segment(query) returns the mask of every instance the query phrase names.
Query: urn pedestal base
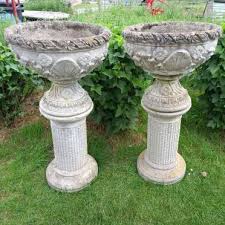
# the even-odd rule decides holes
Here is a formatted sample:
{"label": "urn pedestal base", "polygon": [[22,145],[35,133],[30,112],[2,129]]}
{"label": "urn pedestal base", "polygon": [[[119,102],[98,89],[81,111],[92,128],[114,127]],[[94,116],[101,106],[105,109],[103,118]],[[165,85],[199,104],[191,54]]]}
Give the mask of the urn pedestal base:
{"label": "urn pedestal base", "polygon": [[98,173],[98,167],[94,158],[88,154],[86,118],[89,115],[93,108],[93,103],[87,92],[76,82],[75,83],[61,84],[53,84],[50,90],[46,92],[40,102],[40,111],[43,116],[50,120],[54,151],[54,160],[49,165],[46,172],[46,176],[49,186],[59,191],[68,192],[74,192],[79,191],[84,188],[94,180]]}
{"label": "urn pedestal base", "polygon": [[186,168],[185,162],[181,155],[178,154],[178,147],[182,115],[183,115],[191,108],[191,100],[186,89],[182,87],[177,77],[166,80],[159,76],[156,76],[156,79],[150,87],[145,93],[142,99],[142,106],[148,114],[148,124],[147,149],[139,156],[138,163],[138,170],[140,175],[146,180],[154,183],[167,185],[176,183],[184,177]]}
{"label": "urn pedestal base", "polygon": [[125,50],[134,61],[136,65],[149,72],[155,78],[150,87],[146,90],[142,100],[142,106],[148,114],[147,150],[141,154],[138,160],[138,170],[140,175],[146,180],[161,184],[172,184],[177,182],[182,179],[185,173],[185,163],[182,157],[178,153],[181,122],[182,117],[191,107],[191,99],[187,90],[183,87],[179,81],[182,77],[192,72],[199,66],[209,59],[213,55],[222,30],[219,26],[205,23],[181,22],[164,22],[162,23],[155,23],[134,25],[127,28],[123,31]]}
{"label": "urn pedestal base", "polygon": [[81,168],[80,169],[73,172],[64,171],[56,168],[55,161],[54,159],[48,166],[46,172],[46,176],[49,186],[58,191],[69,192],[74,192],[82,190],[84,188],[90,184],[97,176],[98,172],[98,168],[97,164],[95,160],[92,156],[88,155],[87,156],[87,157],[85,165]]}
{"label": "urn pedestal base", "polygon": [[166,170],[155,168],[148,164],[148,163],[145,159],[144,154],[145,156],[145,151],[140,154],[140,155],[137,162],[137,167],[139,175],[145,180],[153,183],[165,185],[173,184],[178,182],[181,181],[185,174],[186,168],[186,164],[184,160],[180,154],[177,154],[177,158],[176,165],[173,169]]}
{"label": "urn pedestal base", "polygon": [[88,154],[87,133],[86,118],[91,112],[93,108],[93,103],[89,95],[79,84],[79,80],[84,77],[101,64],[108,52],[108,44],[111,34],[109,30],[93,24],[59,21],[39,21],[31,23],[25,23],[11,27],[6,32],[6,39],[22,64],[32,68],[41,76],[52,82],[51,88],[46,92],[40,101],[39,108],[40,112],[46,119],[50,120],[54,154],[54,159],[48,166],[46,173],[48,184],[55,189],[61,191],[70,192],[79,191],[85,187],[97,176],[98,170],[96,161]]}

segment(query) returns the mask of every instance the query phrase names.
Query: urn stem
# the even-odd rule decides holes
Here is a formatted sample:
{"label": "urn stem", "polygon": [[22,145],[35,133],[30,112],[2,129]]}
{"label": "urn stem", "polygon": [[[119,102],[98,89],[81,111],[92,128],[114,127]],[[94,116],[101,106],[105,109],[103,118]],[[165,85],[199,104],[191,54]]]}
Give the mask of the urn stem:
{"label": "urn stem", "polygon": [[58,169],[61,170],[70,172],[78,170],[82,168],[86,162],[87,156],[87,139],[86,122],[86,118],[72,123],[68,123],[53,121],[51,121],[51,126],[53,141],[55,160],[55,164]]}
{"label": "urn stem", "polygon": [[179,137],[181,120],[181,116],[178,116],[172,119],[167,120],[167,121],[163,118],[153,116],[149,112],[148,121],[148,131],[147,146],[147,150],[145,156],[146,161],[154,168],[159,169],[165,170],[172,169],[176,166],[176,160],[178,148]]}

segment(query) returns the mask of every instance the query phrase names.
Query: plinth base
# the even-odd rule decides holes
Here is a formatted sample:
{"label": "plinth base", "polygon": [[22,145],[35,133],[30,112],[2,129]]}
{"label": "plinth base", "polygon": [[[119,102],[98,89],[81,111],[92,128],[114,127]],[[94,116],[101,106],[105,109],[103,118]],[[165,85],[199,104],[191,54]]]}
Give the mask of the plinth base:
{"label": "plinth base", "polygon": [[184,177],[186,169],[186,164],[184,160],[181,155],[177,154],[177,166],[174,168],[169,170],[165,170],[157,169],[152,167],[146,162],[144,158],[144,153],[146,152],[142,152],[139,157],[137,163],[137,167],[139,175],[144,178],[144,180],[152,182],[158,184],[167,185],[176,183],[180,181]]}
{"label": "plinth base", "polygon": [[49,186],[59,191],[66,192],[76,192],[81,190],[87,186],[94,180],[98,173],[98,168],[97,164],[95,160],[92,156],[88,155],[87,156],[87,161],[85,165],[80,169],[76,171],[72,172],[62,171],[56,168],[54,160],[51,162],[47,168],[46,172],[46,176]]}

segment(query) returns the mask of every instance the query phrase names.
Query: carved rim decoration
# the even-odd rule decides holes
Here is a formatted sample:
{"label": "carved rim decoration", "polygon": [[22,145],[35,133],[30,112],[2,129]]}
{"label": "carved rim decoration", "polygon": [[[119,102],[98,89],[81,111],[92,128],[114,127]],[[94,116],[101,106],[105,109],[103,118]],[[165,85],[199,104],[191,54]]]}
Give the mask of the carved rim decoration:
{"label": "carved rim decoration", "polygon": [[84,23],[65,21],[39,21],[35,22],[30,22],[12,26],[6,29],[5,35],[5,39],[11,44],[20,46],[28,49],[39,50],[58,51],[56,50],[69,51],[99,47],[105,44],[109,41],[111,34],[109,30],[97,25],[93,25]]}
{"label": "carved rim decoration", "polygon": [[186,44],[190,44],[199,43],[216,40],[222,35],[222,30],[220,26],[213,24],[208,23],[190,22],[162,22],[164,23],[141,24],[128,27],[123,31],[123,36],[127,42],[141,43],[146,44],[158,44],[167,45]]}

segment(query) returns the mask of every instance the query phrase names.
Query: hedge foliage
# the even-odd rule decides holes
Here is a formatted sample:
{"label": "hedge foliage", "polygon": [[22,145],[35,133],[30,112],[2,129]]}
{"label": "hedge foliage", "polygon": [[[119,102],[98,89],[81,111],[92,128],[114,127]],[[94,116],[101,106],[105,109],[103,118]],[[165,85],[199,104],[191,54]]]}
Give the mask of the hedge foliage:
{"label": "hedge foliage", "polygon": [[41,81],[32,71],[25,68],[16,60],[15,56],[10,49],[5,46],[1,43],[0,44],[0,101],[0,117],[2,117],[6,126],[9,126],[14,120],[16,116],[20,113],[20,109],[21,103],[25,98],[26,96],[30,94],[33,89],[41,85]]}
{"label": "hedge foliage", "polygon": [[112,31],[113,34],[110,41],[108,55],[103,64],[93,71],[90,75],[83,79],[81,81],[82,86],[87,90],[94,102],[95,107],[91,117],[97,122],[105,125],[109,133],[115,133],[130,128],[134,128],[137,120],[140,103],[144,90],[149,83],[147,79],[151,78],[140,68],[135,65],[133,61],[125,52],[123,46],[123,39],[121,35],[121,30],[114,28]]}
{"label": "hedge foliage", "polygon": [[[6,42],[4,36],[4,31],[7,27],[11,25],[11,22],[9,21],[7,21],[0,19],[0,43],[4,44],[5,46]],[[1,12],[1,8],[0,10]]]}
{"label": "hedge foliage", "polygon": [[[131,8],[113,8],[112,9],[94,13],[76,15],[73,19],[77,21],[96,23],[110,28],[113,34],[109,46],[109,53],[103,64],[96,69],[88,76],[80,80],[83,87],[88,91],[94,102],[95,107],[91,117],[96,121],[106,125],[108,132],[116,132],[134,127],[137,120],[140,103],[141,98],[145,89],[149,84],[150,77],[140,68],[138,68],[125,52],[123,46],[123,40],[121,33],[124,27],[128,25],[138,23],[171,20],[184,20],[182,13],[178,14],[178,8],[174,14],[174,10],[166,10],[164,14],[156,17],[150,17],[148,11],[141,7]],[[192,81],[197,89],[201,90],[200,103],[202,103],[205,114],[208,118],[208,126],[214,128],[225,128],[225,35],[219,41],[216,54],[195,72],[199,74]],[[14,56],[9,49],[1,45],[0,50],[0,74],[4,74],[0,78],[0,113],[5,119],[8,125],[18,113],[20,104],[27,94],[29,94],[34,87],[39,85],[40,81],[33,72],[19,65]],[[52,4],[57,0],[50,0],[46,1],[40,0],[32,0],[35,7],[43,8],[42,4],[47,4],[48,9],[52,10]],[[64,1],[59,0],[58,4],[64,4]]]}
{"label": "hedge foliage", "polygon": [[[225,129],[225,35],[224,33],[221,39],[220,37],[215,55],[209,60],[205,63],[197,70],[196,83],[194,86],[200,90],[202,94],[200,97],[200,102],[203,107],[203,109],[208,121],[207,126],[213,128]],[[225,23],[223,26],[225,32]]]}

